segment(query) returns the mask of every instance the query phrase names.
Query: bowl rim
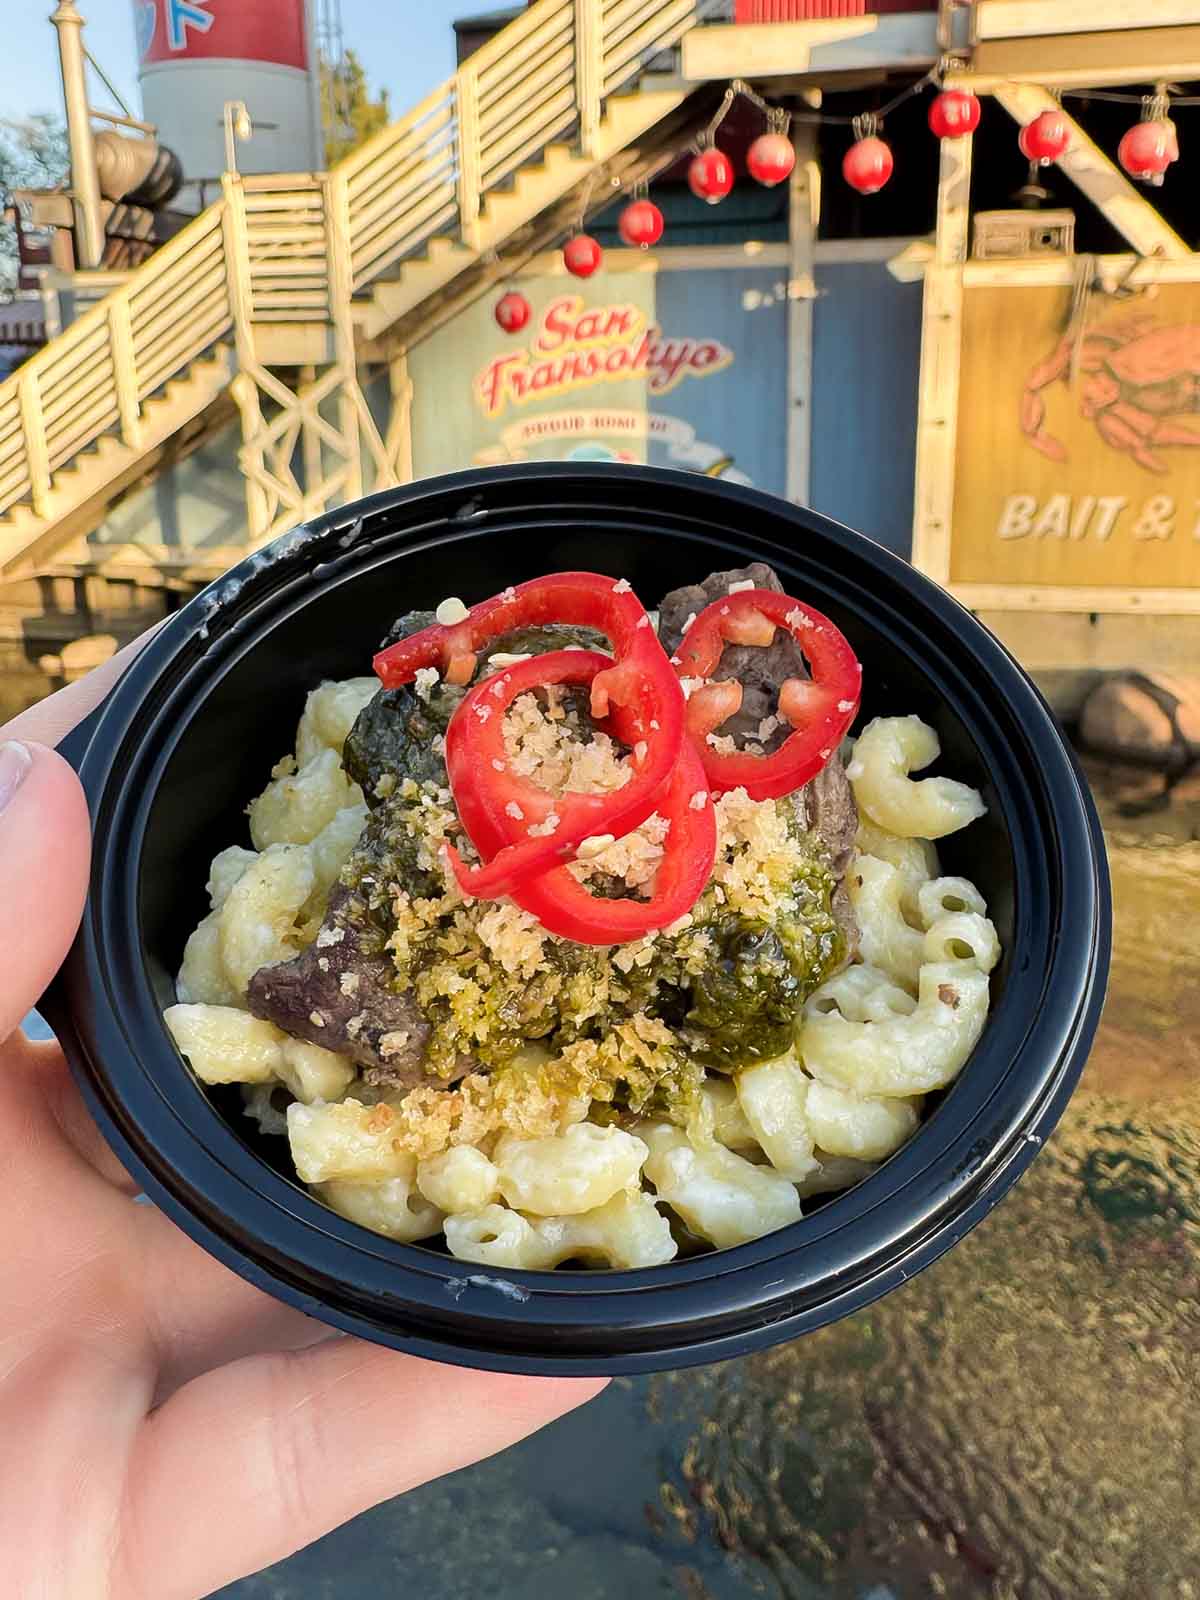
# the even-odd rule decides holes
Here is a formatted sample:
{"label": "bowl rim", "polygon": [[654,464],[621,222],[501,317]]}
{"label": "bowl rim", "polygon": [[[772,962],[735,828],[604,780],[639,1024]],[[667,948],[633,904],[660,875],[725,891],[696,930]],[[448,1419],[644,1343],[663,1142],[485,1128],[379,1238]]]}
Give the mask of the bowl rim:
{"label": "bowl rim", "polygon": [[[1107,967],[1110,912],[1102,837],[1086,783],[1044,699],[1003,646],[947,593],[883,547],[819,514],[754,490],[670,469],[579,463],[526,463],[425,479],[330,512],[242,561],[160,627],[70,747],[88,794],[98,843],[82,928],[47,1007],[86,1097],[111,1144],[155,1201],[201,1245],[258,1286],[335,1325],[425,1356],[499,1370],[547,1373],[633,1372],[712,1361],[806,1331],[866,1304],[938,1257],[979,1220],[1031,1161],[1073,1090],[1099,1016]],[[1028,758],[1026,806],[1044,825],[1036,835],[1045,855],[1053,833],[1064,908],[1051,929],[1030,863],[1018,861],[1013,930],[1036,923],[1054,955],[1039,973],[1013,962],[1008,984],[957,1084],[910,1141],[872,1176],[785,1229],[746,1244],[653,1268],[592,1272],[489,1269],[375,1235],[333,1213],[263,1161],[215,1109],[169,1038],[142,954],[137,853],[118,849],[121,830],[143,830],[161,778],[188,721],[227,672],[315,585],[354,580],[409,553],[488,533],[489,513],[539,486],[574,494],[592,515],[601,489],[664,490],[714,510],[726,551],[796,569],[797,551],[737,526],[754,509],[873,570],[880,586],[900,581],[912,606],[907,629],[968,631],[974,665]],[[1074,943],[1057,935],[1079,918],[1090,934]],[[1001,1044],[1000,1019],[1016,1024],[1019,1045]]]}

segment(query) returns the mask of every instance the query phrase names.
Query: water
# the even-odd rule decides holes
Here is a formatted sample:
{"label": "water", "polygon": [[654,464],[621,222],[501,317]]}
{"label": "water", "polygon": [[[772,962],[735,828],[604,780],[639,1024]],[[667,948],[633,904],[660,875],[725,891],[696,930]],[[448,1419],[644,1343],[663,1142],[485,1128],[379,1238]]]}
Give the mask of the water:
{"label": "water", "polygon": [[770,1353],[694,1372],[615,1382],[598,1401],[502,1456],[384,1505],[274,1568],[222,1591],[223,1600],[356,1600],[404,1594],[443,1600],[977,1600],[1200,1600],[1199,1435],[1193,1420],[1200,1375],[1200,786],[1177,790],[1169,807],[1128,816],[1151,783],[1094,766],[1112,863],[1116,908],[1113,980],[1101,1032],[1080,1089],[1044,1153],[1002,1206],[939,1264],[861,1315]]}

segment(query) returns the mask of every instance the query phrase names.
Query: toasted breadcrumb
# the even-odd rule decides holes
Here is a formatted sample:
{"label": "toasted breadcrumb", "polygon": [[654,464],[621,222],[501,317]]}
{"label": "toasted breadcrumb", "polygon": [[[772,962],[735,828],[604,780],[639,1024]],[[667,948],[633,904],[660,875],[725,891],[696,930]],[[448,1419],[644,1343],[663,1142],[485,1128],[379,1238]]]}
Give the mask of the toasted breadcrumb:
{"label": "toasted breadcrumb", "polygon": [[[393,924],[387,947],[401,985],[410,989],[432,1029],[426,1055],[430,1081],[406,1092],[363,1085],[361,1092],[387,1102],[393,1117],[387,1128],[398,1150],[425,1157],[461,1143],[485,1148],[503,1132],[541,1138],[614,1099],[635,1110],[665,1091],[673,1098],[694,1092],[700,1075],[669,1027],[646,1009],[665,962],[678,981],[707,969],[713,957],[713,916],[730,912],[750,918],[771,918],[789,891],[804,844],[797,840],[786,803],[752,801],[742,789],[714,797],[700,788],[690,800],[697,812],[712,804],[719,846],[710,884],[693,911],[635,941],[591,951],[547,932],[536,918],[512,902],[465,899],[444,857],[444,846],[452,841],[468,861],[476,859],[446,787],[409,778],[396,785],[395,814],[412,841],[415,866],[439,888],[426,898],[412,893],[411,880],[383,884]],[[567,699],[526,694],[502,715],[506,768],[556,797],[565,792],[614,793],[631,780],[631,754],[605,734],[584,726]],[[596,834],[564,858],[565,871],[600,894],[651,896],[669,836],[669,822],[656,814],[620,839]],[[478,1065],[456,1084],[435,1081],[464,1059]],[[400,1051],[409,1040],[388,1034],[378,1044],[381,1056]],[[560,824],[552,809],[534,835],[549,836]],[[365,1013],[346,1025],[351,1038],[363,1031]]]}

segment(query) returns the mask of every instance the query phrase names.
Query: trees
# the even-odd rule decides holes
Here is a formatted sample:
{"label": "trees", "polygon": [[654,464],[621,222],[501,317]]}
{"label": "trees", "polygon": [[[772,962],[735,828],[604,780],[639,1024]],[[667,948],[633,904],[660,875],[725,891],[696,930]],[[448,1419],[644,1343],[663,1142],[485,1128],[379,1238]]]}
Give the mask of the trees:
{"label": "trees", "polygon": [[[20,120],[0,119],[0,191],[7,200],[7,191],[15,188],[52,188],[64,182],[70,166],[65,125],[56,114],[39,113]],[[11,223],[0,223],[0,298],[9,298],[16,286],[18,262],[16,229]]]}
{"label": "trees", "polygon": [[339,62],[334,63],[322,58],[320,62],[321,106],[327,166],[331,165],[389,123],[390,115],[388,91],[383,88],[375,98],[371,93],[363,65],[353,50],[347,50]]}

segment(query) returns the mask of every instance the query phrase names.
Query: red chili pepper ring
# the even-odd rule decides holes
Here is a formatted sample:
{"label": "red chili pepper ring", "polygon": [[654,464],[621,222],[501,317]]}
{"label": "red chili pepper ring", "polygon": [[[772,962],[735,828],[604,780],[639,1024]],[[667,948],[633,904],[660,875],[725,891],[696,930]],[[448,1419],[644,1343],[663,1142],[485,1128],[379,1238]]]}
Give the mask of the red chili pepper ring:
{"label": "red chili pepper ring", "polygon": [[[478,899],[513,894],[522,885],[574,855],[579,843],[599,833],[621,838],[655,812],[685,748],[683,693],[652,630],[647,629],[629,657],[617,663],[597,652],[554,651],[511,666],[474,686],[454,713],[446,733],[446,760],[451,790],[461,817],[469,807],[471,794],[483,790],[490,805],[511,823],[504,846],[484,866],[458,872],[463,891]],[[572,791],[556,796],[512,772],[503,733],[504,714],[520,694],[555,684],[590,682],[604,709],[619,711],[632,748],[630,780],[620,789],[600,794]]]}
{"label": "red chili pepper ring", "polygon": [[[719,793],[740,787],[754,800],[782,797],[804,786],[832,757],[859,710],[862,669],[846,638],[829,618],[792,598],[764,589],[741,590],[709,605],[689,626],[673,660],[682,679],[703,679],[703,684],[692,689],[687,708],[687,729],[697,746],[710,788]],[[726,643],[770,645],[777,626],[785,627],[802,650],[811,668],[812,679],[788,678],[779,689],[779,713],[794,729],[777,751],[765,756],[739,751],[720,753],[712,744],[717,728],[741,707],[741,686],[729,680],[711,680]]]}
{"label": "red chili pepper ring", "polygon": [[[655,812],[668,824],[663,853],[651,897],[618,899],[595,896],[562,864],[525,879],[512,892],[512,898],[551,932],[578,943],[608,945],[626,942],[668,926],[692,907],[709,881],[715,860],[717,840],[715,815],[698,752],[684,739],[665,786],[660,788],[645,815]],[[620,837],[605,819],[604,805],[627,795],[632,783],[609,795],[554,797],[505,771],[502,782],[461,782],[453,788],[461,822],[483,857],[501,859],[507,851],[523,848],[530,816],[565,815],[568,804],[578,801],[599,802],[587,839]],[[551,652],[537,659],[542,683],[593,683],[610,665],[608,658],[596,652]],[[636,745],[645,730],[636,712],[621,704],[613,709],[611,729],[623,742]],[[445,854],[464,892],[476,894],[471,874],[452,845]],[[463,760],[465,746],[452,738],[455,724],[467,709],[465,701],[452,719],[447,738],[447,765]],[[561,863],[565,852],[560,845],[556,860]],[[512,682],[503,685],[507,695],[513,692]],[[489,682],[508,679],[507,671]],[[460,768],[460,777],[470,772],[470,766]]]}

